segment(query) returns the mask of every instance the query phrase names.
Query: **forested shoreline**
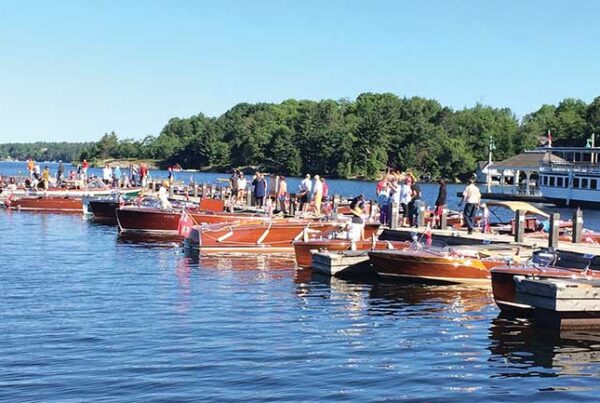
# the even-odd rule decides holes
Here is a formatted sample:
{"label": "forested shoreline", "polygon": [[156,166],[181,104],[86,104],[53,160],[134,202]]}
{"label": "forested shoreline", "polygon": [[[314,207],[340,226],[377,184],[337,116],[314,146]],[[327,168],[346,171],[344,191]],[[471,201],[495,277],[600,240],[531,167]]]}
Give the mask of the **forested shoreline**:
{"label": "forested shoreline", "polygon": [[[472,174],[478,161],[486,160],[490,136],[495,143],[494,160],[500,160],[537,145],[540,137],[551,130],[554,145],[583,146],[592,133],[600,133],[600,96],[589,104],[579,99],[566,98],[557,105],[545,105],[520,119],[508,108],[497,108],[478,104],[473,107],[457,110],[441,105],[438,101],[418,97],[402,98],[390,93],[363,93],[354,100],[287,100],[281,103],[240,103],[218,117],[208,117],[201,113],[187,118],[171,118],[157,136],[148,136],[142,140],[120,139],[115,132],[105,134],[98,142],[89,144],[60,143],[72,153],[81,146],[79,154],[70,158],[97,161],[112,158],[156,159],[167,165],[178,164],[188,169],[222,170],[240,167],[255,167],[261,170],[292,175],[311,173],[340,178],[359,177],[373,178],[389,167],[402,170],[411,169],[418,174],[451,179],[462,179]],[[0,158],[6,155],[7,145],[0,145]]]}

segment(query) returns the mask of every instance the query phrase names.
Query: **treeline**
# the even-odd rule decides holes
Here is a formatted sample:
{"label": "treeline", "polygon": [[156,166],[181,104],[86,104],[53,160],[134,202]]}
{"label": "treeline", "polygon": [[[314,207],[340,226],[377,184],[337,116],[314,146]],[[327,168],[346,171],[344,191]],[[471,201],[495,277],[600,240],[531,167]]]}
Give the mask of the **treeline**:
{"label": "treeline", "polygon": [[408,169],[434,177],[461,178],[473,174],[478,160],[487,160],[489,137],[493,138],[496,147],[494,160],[500,160],[537,145],[540,137],[551,130],[555,145],[584,145],[592,132],[600,133],[600,96],[589,105],[578,99],[565,99],[557,105],[546,105],[519,120],[509,108],[495,108],[478,104],[471,108],[456,110],[443,106],[437,101],[418,97],[402,98],[390,93],[363,93],[356,100],[286,101],[279,104],[238,104],[219,117],[210,117],[200,114],[186,118],[172,118],[157,137],[150,136],[141,141],[119,140],[114,132],[103,136],[102,140],[82,152],[82,158],[148,158],[162,160],[167,164],[178,163],[185,168],[204,168],[223,169],[252,166],[266,171],[297,175],[307,172],[334,177],[374,177],[387,168]]}
{"label": "treeline", "polygon": [[25,160],[31,158],[37,161],[57,161],[61,160],[70,162],[79,159],[82,152],[94,144],[93,142],[83,143],[51,142],[38,142],[34,143],[10,143],[0,144],[0,159],[12,159]]}

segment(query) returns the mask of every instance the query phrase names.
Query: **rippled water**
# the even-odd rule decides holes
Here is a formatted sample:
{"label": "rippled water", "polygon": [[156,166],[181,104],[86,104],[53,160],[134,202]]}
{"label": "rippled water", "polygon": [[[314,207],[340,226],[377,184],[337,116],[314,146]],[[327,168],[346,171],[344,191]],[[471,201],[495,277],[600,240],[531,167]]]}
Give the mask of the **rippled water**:
{"label": "rippled water", "polygon": [[24,213],[0,211],[0,308],[0,401],[170,401],[277,400],[281,401],[438,399],[449,400],[521,400],[596,399],[599,389],[600,332],[553,332],[534,328],[527,323],[500,318],[487,290],[458,287],[422,286],[378,282],[373,279],[347,281],[313,274],[310,270],[298,270],[290,257],[260,256],[186,257],[177,245],[120,242],[115,228],[93,224],[79,216]]}

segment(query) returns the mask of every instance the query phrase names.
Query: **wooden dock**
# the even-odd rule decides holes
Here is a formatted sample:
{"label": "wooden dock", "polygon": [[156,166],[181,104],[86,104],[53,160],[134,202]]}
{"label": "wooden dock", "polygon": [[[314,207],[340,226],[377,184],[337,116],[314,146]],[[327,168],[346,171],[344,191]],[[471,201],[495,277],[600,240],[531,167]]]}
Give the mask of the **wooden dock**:
{"label": "wooden dock", "polygon": [[600,281],[580,279],[543,279],[527,278],[523,276],[515,276],[516,290],[516,303],[530,306],[534,309],[532,320],[536,323],[546,326],[562,328],[575,327],[582,328],[600,327]]}
{"label": "wooden dock", "polygon": [[350,251],[320,252],[318,251],[312,252],[312,267],[315,271],[333,276],[337,276],[345,274],[370,273],[371,267],[368,251],[364,250],[359,251]]}

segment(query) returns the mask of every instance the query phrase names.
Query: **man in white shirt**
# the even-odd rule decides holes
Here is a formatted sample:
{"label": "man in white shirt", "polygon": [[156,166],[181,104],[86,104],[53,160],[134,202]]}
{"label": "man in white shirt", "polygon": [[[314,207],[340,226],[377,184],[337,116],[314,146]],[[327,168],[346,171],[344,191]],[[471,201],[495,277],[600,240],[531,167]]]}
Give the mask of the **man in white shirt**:
{"label": "man in white shirt", "polygon": [[467,225],[468,233],[472,235],[474,224],[474,219],[476,212],[479,207],[481,199],[481,194],[478,188],[475,184],[474,179],[470,179],[469,184],[465,189],[463,193],[463,198],[459,204],[465,203],[463,213],[466,225]]}
{"label": "man in white shirt", "polygon": [[312,190],[312,183],[310,179],[311,177],[308,173],[303,181],[302,180],[299,186],[300,205],[300,209],[302,213],[306,213],[310,199],[310,194]]}

